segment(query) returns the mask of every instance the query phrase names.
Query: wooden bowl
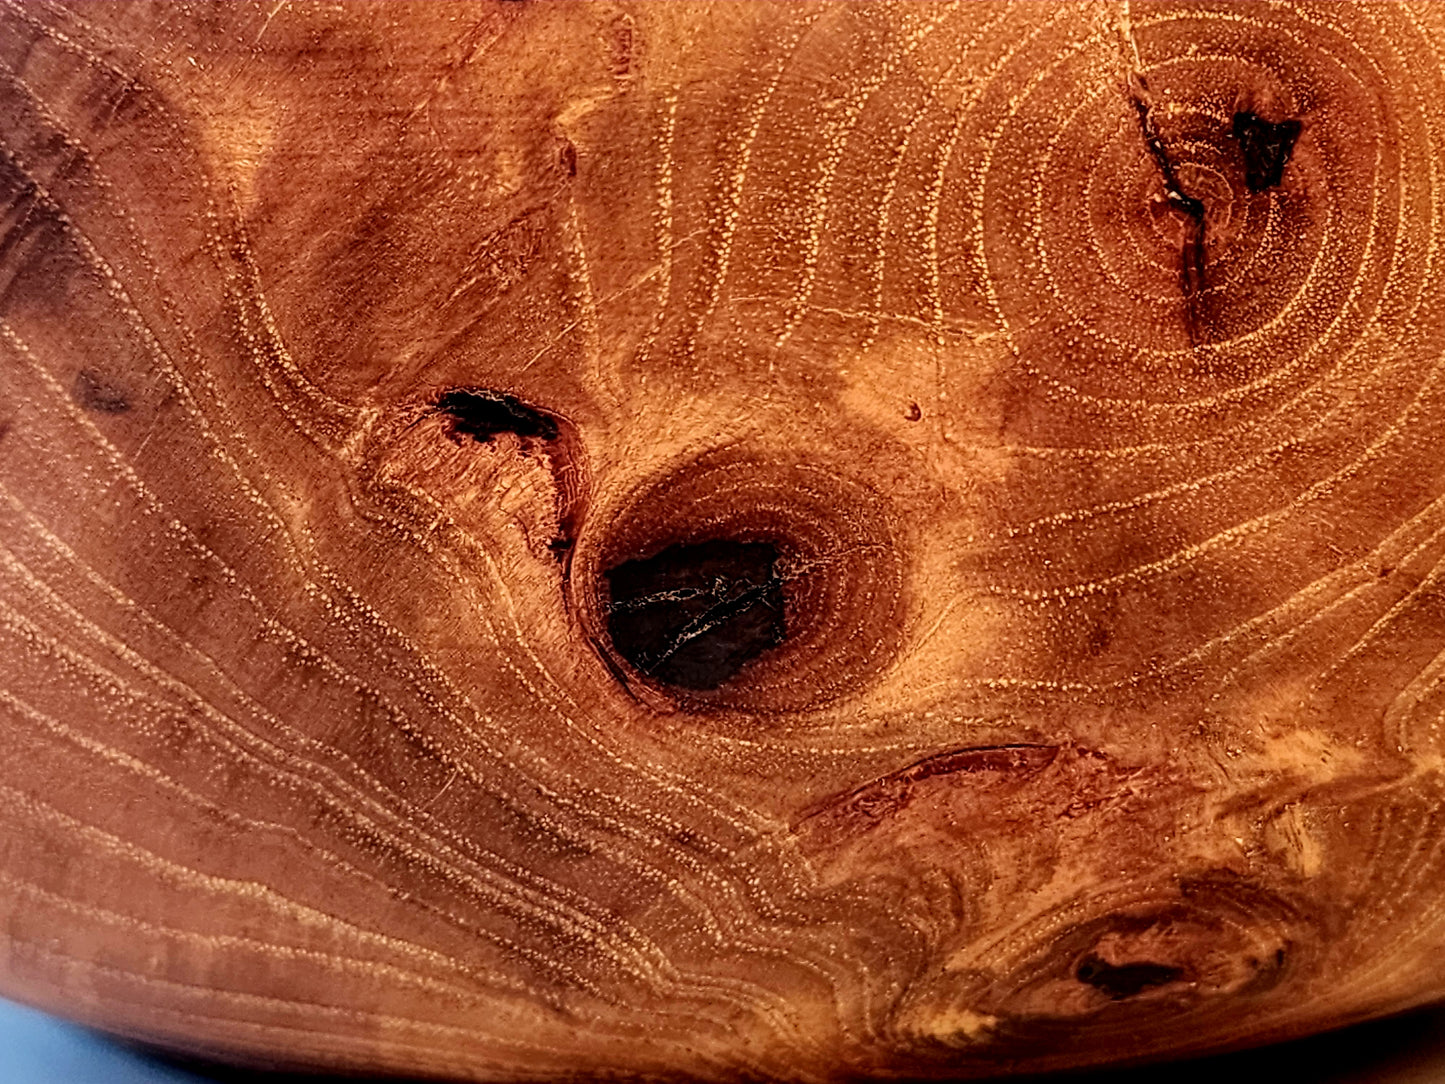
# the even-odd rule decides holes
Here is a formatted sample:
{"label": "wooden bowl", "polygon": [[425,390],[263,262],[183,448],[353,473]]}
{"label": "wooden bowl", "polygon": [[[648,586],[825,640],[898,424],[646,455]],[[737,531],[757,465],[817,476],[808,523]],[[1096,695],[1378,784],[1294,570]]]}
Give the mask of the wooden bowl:
{"label": "wooden bowl", "polygon": [[6,3],[0,17],[0,992],[137,1040],[237,1063],[506,1081],[582,1076],[801,1081],[982,1076],[1236,1049],[1399,1011],[1445,996],[1445,251],[1445,7],[1417,4],[1041,3]]}

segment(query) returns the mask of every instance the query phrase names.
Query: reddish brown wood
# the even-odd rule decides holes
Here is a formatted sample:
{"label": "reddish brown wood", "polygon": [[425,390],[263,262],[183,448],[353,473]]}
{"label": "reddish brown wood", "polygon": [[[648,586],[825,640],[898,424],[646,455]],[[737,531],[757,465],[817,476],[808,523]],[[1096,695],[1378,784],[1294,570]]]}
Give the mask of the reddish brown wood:
{"label": "reddish brown wood", "polygon": [[[858,3],[0,3],[0,992],[134,1038],[236,1061],[507,1080],[601,1071],[725,1080],[975,1076],[1246,1046],[1398,1010],[1445,996],[1444,414],[1441,208],[1445,206],[1445,15],[1429,5]],[[612,644],[608,615],[626,603],[667,624],[644,651]],[[647,590],[611,599],[607,572],[672,548]],[[729,636],[758,648],[731,678],[707,681]],[[679,651],[691,652],[686,688],[662,680]]]}

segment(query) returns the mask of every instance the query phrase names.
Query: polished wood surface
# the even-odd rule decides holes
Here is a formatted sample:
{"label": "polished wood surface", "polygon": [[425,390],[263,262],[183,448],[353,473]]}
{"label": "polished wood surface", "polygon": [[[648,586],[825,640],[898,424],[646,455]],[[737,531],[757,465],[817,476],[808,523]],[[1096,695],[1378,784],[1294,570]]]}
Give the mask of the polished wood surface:
{"label": "polished wood surface", "polygon": [[240,1062],[503,1080],[618,1074],[724,1080],[979,1076],[1234,1048],[1303,1034],[1445,998],[1445,597],[1444,6],[1428,4],[1096,3],[4,3],[0,14],[0,992],[160,1046]]}

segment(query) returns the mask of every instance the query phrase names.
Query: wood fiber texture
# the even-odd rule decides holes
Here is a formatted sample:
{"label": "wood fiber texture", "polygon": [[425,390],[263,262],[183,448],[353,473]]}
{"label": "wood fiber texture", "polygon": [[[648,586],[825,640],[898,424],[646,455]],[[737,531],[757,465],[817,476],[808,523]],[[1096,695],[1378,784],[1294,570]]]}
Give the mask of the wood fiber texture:
{"label": "wood fiber texture", "polygon": [[2,0],[0,41],[0,992],[146,1042],[235,1061],[512,1081],[597,1074],[727,1081],[976,1076],[1246,1046],[1445,998],[1445,77],[1445,6],[1413,4],[1117,3],[61,3]]}

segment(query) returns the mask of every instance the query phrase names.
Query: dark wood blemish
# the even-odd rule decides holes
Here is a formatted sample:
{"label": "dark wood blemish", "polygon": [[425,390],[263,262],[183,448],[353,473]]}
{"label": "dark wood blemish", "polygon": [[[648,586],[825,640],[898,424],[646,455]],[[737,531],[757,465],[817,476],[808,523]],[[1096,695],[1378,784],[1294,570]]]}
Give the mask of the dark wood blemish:
{"label": "dark wood blemish", "polygon": [[776,567],[778,552],[770,543],[715,539],[696,543],[673,545],[653,556],[626,561],[606,571],[608,586],[608,633],[617,652],[640,672],[672,686],[697,690],[716,689],[735,677],[745,666],[786,639],[782,578]]}
{"label": "dark wood blemish", "polygon": [[77,373],[71,389],[72,399],[83,408],[96,413],[109,414],[121,414],[131,410],[131,403],[125,390],[115,381],[93,370],[83,369]]}
{"label": "dark wood blemish", "polygon": [[435,402],[435,409],[450,418],[452,435],[466,437],[485,443],[503,433],[512,433],[519,437],[551,441],[557,439],[560,431],[556,419],[508,394],[484,389],[452,389],[442,394]]}
{"label": "dark wood blemish", "polygon": [[905,414],[905,419],[911,422],[916,422],[922,419],[922,413],[920,405],[916,402],[910,402]]}
{"label": "dark wood blemish", "polygon": [[1301,121],[1290,119],[1276,123],[1268,121],[1249,111],[1239,111],[1234,114],[1232,124],[1233,135],[1239,143],[1244,162],[1246,184],[1250,191],[1258,193],[1281,185],[1284,170],[1290,159],[1302,128]]}
{"label": "dark wood blemish", "polygon": [[458,443],[469,440],[488,445],[501,434],[512,434],[521,442],[520,455],[537,455],[550,470],[557,492],[558,535],[547,543],[547,549],[567,569],[587,506],[589,485],[585,451],[575,426],[561,416],[529,404],[514,395],[492,389],[473,387],[451,387],[429,402],[428,411],[445,419],[448,436]]}
{"label": "dark wood blemish", "polygon": [[1113,1000],[1123,1000],[1137,996],[1145,990],[1178,982],[1183,976],[1182,968],[1151,962],[1112,964],[1094,954],[1089,954],[1081,960],[1075,972],[1077,980],[1097,989]]}
{"label": "dark wood blemish", "polygon": [[1130,90],[1130,99],[1137,116],[1146,147],[1154,161],[1164,183],[1165,195],[1171,206],[1187,217],[1181,251],[1180,285],[1185,304],[1186,321],[1191,345],[1199,342],[1199,303],[1205,287],[1205,265],[1206,209],[1203,202],[1184,191],[1172,160],[1154,122],[1147,81],[1142,75],[1136,75]]}
{"label": "dark wood blemish", "polygon": [[1181,186],[1173,163],[1153,121],[1151,104],[1147,91],[1147,84],[1141,75],[1131,97],[1131,102],[1135,110],[1148,151],[1155,162],[1165,184],[1165,194],[1172,204],[1192,219],[1203,220],[1206,211],[1203,202],[1188,195]]}

